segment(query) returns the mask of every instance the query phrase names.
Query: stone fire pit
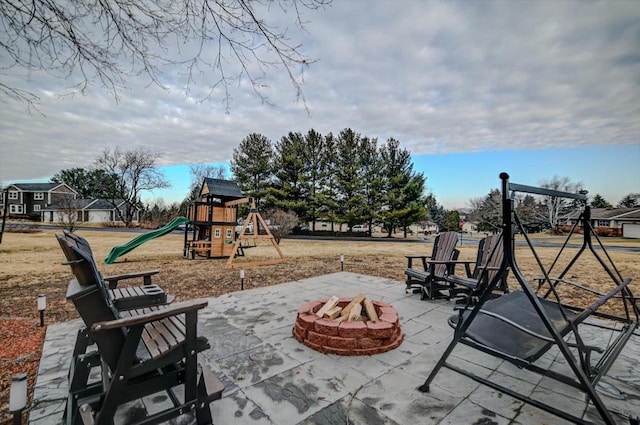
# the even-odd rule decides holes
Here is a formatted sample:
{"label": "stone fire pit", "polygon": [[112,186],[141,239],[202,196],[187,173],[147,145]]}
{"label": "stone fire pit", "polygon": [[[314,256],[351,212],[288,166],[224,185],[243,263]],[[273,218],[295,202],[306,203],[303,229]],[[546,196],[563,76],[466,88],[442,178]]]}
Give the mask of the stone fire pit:
{"label": "stone fire pit", "polygon": [[[318,317],[316,314],[328,299],[308,302],[298,310],[295,324],[293,330],[293,336],[300,342],[315,350],[325,353],[350,356],[379,354],[394,349],[400,345],[404,336],[401,331],[398,316],[394,308],[389,304],[378,301],[371,301],[380,320],[375,322],[370,320],[365,321],[359,320],[350,322]],[[340,298],[337,305],[343,308],[351,302],[353,298]]]}

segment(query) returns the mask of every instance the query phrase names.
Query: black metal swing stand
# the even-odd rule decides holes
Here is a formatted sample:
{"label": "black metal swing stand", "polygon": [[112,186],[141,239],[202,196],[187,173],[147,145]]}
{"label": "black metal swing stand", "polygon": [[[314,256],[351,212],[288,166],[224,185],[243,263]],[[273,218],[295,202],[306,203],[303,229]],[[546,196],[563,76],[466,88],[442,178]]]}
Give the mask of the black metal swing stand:
{"label": "black metal swing stand", "polygon": [[[577,417],[563,410],[472,373],[448,361],[456,345],[460,343],[573,387],[583,392],[587,401],[591,403],[604,423],[612,425],[616,423],[596,390],[599,380],[605,375],[637,328],[640,311],[638,304],[629,287],[631,278],[623,279],[591,225],[590,211],[585,194],[570,193],[510,183],[508,173],[501,173],[502,193],[504,256],[500,269],[490,282],[480,282],[475,295],[476,302],[457,307],[458,313],[449,320],[455,328],[453,339],[420,389],[425,393],[442,367],[448,368],[503,393],[569,421],[579,424],[591,424],[583,417]],[[551,197],[575,199],[581,203],[582,212],[552,264],[546,268],[536,252],[516,213],[514,195],[515,191]],[[584,252],[591,252],[611,280],[610,291],[600,294],[586,285],[567,280],[568,274]],[[518,267],[514,254],[514,236],[517,228],[522,233],[542,275],[529,283]],[[557,276],[551,277],[553,270],[572,236],[580,225],[584,236],[582,246]],[[586,292],[596,300],[586,308],[571,305],[562,299],[560,287],[565,285]],[[555,346],[571,370],[566,374],[543,367],[535,362]],[[496,298],[490,295],[510,268],[520,288]],[[591,338],[593,327],[610,332],[611,336],[606,347],[598,346]],[[621,315],[597,311],[606,303],[619,303]],[[596,238],[598,249],[594,249],[592,238]],[[631,424],[637,423],[637,419],[629,418]]]}

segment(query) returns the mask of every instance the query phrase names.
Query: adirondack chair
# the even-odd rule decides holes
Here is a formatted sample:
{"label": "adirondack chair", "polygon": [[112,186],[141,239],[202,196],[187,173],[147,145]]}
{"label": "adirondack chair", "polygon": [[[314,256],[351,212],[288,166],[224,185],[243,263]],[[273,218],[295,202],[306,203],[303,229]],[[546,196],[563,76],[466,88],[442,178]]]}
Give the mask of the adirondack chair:
{"label": "adirondack chair", "polygon": [[[457,299],[457,303],[462,304],[476,302],[479,295],[480,281],[491,282],[500,270],[504,256],[503,242],[502,235],[490,235],[480,241],[477,256],[476,265],[472,274],[467,273],[467,276],[453,275],[447,275],[446,280],[452,287],[452,297]],[[497,288],[496,295],[509,292],[505,274],[501,276],[501,280]]]}
{"label": "adirondack chair", "polygon": [[[206,339],[197,335],[197,311],[207,306],[207,300],[195,300],[177,303],[163,308],[126,316],[115,309],[99,285],[82,285],[78,279],[73,279],[69,284],[66,296],[74,305],[87,328],[91,341],[95,342],[98,351],[78,354],[72,361],[69,373],[69,389],[64,418],[66,425],[112,425],[114,416],[118,407],[131,401],[156,394],[167,393],[170,406],[139,419],[135,424],[157,424],[186,413],[194,414],[198,425],[211,424],[210,402],[221,398],[224,387],[207,366],[198,365],[196,354],[210,347]],[[94,280],[100,280],[91,255],[81,248],[69,244],[67,238],[59,238],[60,242],[71,255],[70,265],[86,274],[95,273]],[[100,379],[92,378],[92,371],[97,367],[100,371]]]}
{"label": "adirondack chair", "polygon": [[[167,295],[163,289],[152,283],[152,276],[159,274],[159,269],[103,277],[97,269],[90,245],[87,240],[78,235],[66,231],[56,236],[71,268],[81,285],[100,285],[118,310],[124,310],[172,303],[174,299],[172,295]],[[75,246],[85,251],[92,260],[92,268],[77,267],[72,262],[73,254],[67,246]],[[143,279],[143,286],[118,287],[119,283],[132,279]],[[62,244],[63,238],[68,243]]]}
{"label": "adirondack chair", "polygon": [[[421,292],[421,299],[449,299],[451,295],[450,292],[451,287],[446,281],[446,275],[454,273],[455,265],[459,252],[455,247],[458,240],[458,234],[455,232],[445,232],[438,235],[435,240],[431,256],[421,255],[407,255],[408,266],[405,270],[406,280],[406,291]],[[421,260],[422,268],[413,268],[413,260]]]}

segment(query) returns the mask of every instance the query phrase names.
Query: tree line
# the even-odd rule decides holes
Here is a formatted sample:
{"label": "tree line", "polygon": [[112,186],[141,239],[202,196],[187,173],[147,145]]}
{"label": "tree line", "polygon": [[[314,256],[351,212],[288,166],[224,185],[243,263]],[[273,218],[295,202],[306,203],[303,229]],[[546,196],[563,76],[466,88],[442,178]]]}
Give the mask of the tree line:
{"label": "tree line", "polygon": [[[405,237],[409,225],[431,221],[437,224],[441,230],[460,230],[461,217],[458,211],[446,211],[431,193],[425,193],[426,179],[423,173],[415,172],[409,151],[401,147],[397,139],[389,138],[384,144],[346,128],[335,136],[331,133],[323,135],[312,129],[306,133],[290,132],[276,143],[257,133],[248,134],[234,150],[230,167],[236,181],[245,194],[255,198],[267,216],[276,211],[292,212],[302,222],[310,222],[315,232],[315,222],[347,223],[350,230],[355,224],[382,225],[389,237],[396,228],[404,229]],[[61,170],[52,177],[51,182],[65,183],[74,188],[81,198],[104,199],[114,207],[118,220],[130,227],[136,210],[140,211],[140,220],[161,225],[180,215],[185,215],[188,203],[197,199],[204,177],[225,178],[225,168],[208,165],[191,165],[191,189],[182,202],[168,205],[161,199],[149,204],[142,203],[140,196],[143,192],[170,186],[156,165],[159,154],[143,148],[127,151],[117,148],[104,150],[91,167]],[[518,214],[525,227],[532,231],[555,229],[561,217],[579,206],[564,199],[526,195],[517,199]],[[486,196],[470,199],[465,219],[476,223],[478,231],[491,232],[501,229],[501,196],[498,189],[493,189]],[[555,177],[538,182],[541,187],[568,192],[576,192],[582,189],[582,184],[573,182],[567,177]],[[640,194],[631,193],[622,198],[617,207],[639,207]],[[604,208],[613,206],[597,193],[589,202],[591,208]],[[70,203],[65,208],[72,212],[74,204]],[[125,208],[115,208],[123,201]]]}
{"label": "tree line", "polygon": [[[335,136],[331,133],[323,135],[312,129],[305,134],[290,132],[276,143],[257,133],[253,133],[244,138],[234,150],[230,166],[235,180],[246,195],[256,199],[261,209],[271,212],[280,210],[294,213],[300,222],[310,222],[315,232],[315,222],[347,223],[350,230],[356,224],[368,223],[370,229],[377,224],[383,226],[390,236],[395,228],[406,229],[412,224],[427,220],[433,221],[441,226],[445,225],[446,213],[432,194],[425,194],[426,176],[414,170],[410,153],[393,137],[382,143],[347,128]],[[76,190],[81,198],[106,199],[115,208],[117,203],[123,201],[126,208],[117,209],[118,219],[128,226],[132,223],[134,210],[141,210],[141,219],[157,223],[169,221],[175,215],[185,214],[188,203],[198,198],[201,185],[204,177],[225,178],[224,168],[196,164],[191,167],[191,189],[181,204],[165,205],[161,199],[150,205],[143,204],[139,198],[142,192],[165,187],[169,184],[155,164],[159,154],[145,149],[126,151],[118,149],[104,151],[95,161],[92,167],[61,170],[50,181],[67,184]]]}
{"label": "tree line", "polygon": [[300,132],[290,132],[274,143],[265,136],[257,133],[248,134],[234,150],[230,168],[239,186],[247,196],[254,197],[263,209],[276,209],[295,212],[301,222],[309,222],[313,232],[317,221],[327,221],[333,223],[346,223],[350,230],[354,225],[367,223],[370,229],[376,225],[382,225],[390,237],[395,228],[407,229],[409,225],[430,219],[444,224],[444,210],[437,203],[432,194],[426,194],[426,177],[421,173],[415,171],[409,151],[401,146],[398,140],[391,138],[380,144],[377,139],[365,136],[349,128],[345,128],[336,135],[330,133],[323,135],[313,129],[304,134]]}

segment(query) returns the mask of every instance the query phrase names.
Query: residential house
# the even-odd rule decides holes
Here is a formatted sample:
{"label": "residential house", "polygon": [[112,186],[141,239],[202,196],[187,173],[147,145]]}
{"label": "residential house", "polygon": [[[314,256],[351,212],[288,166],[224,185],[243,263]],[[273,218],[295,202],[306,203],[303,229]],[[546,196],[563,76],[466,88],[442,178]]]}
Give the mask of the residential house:
{"label": "residential house", "polygon": [[464,221],[462,225],[461,230],[463,233],[467,233],[472,234],[470,233],[475,233],[478,231],[477,228],[478,223],[477,222],[469,221]]}
{"label": "residential house", "polygon": [[[126,210],[126,204],[124,200],[118,199],[113,202],[101,199],[76,199],[71,202],[64,202],[51,205],[41,210],[42,222],[70,222],[69,214],[73,214],[76,222],[83,223],[111,223],[120,221],[118,211],[119,209],[123,215]],[[132,224],[136,224],[139,220],[139,209],[134,212]]]}
{"label": "residential house", "polygon": [[[597,208],[591,209],[591,224],[598,235],[623,237],[628,238],[640,238],[640,207],[632,208]],[[577,211],[566,216],[560,225],[563,230],[568,231],[577,221],[580,213]]]}
{"label": "residential house", "polygon": [[65,198],[75,198],[78,194],[73,188],[63,183],[15,183],[9,185],[2,190],[2,195],[0,198],[0,211],[2,211],[4,206],[5,201],[4,196],[7,196],[8,214],[16,216],[38,213],[48,205],[61,201]]}

